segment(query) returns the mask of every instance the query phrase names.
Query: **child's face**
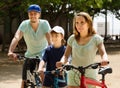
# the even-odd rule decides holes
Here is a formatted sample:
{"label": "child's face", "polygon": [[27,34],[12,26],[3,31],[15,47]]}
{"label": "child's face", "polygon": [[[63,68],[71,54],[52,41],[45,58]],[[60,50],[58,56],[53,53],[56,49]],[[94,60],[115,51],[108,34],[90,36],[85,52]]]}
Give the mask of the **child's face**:
{"label": "child's face", "polygon": [[88,33],[88,24],[83,16],[77,16],[75,20],[75,25],[78,32],[82,34],[83,33]]}
{"label": "child's face", "polygon": [[63,40],[63,35],[60,33],[53,32],[51,33],[53,45],[57,45],[61,44],[62,38]]}

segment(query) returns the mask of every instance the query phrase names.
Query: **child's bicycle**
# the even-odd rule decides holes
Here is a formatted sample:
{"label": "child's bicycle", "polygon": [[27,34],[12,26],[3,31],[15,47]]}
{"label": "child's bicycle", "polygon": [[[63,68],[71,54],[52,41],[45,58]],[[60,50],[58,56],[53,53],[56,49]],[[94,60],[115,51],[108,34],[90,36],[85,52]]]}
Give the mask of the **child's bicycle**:
{"label": "child's bicycle", "polygon": [[[81,74],[80,79],[80,88],[88,88],[87,84],[88,86],[88,84],[102,88],[107,88],[106,84],[105,83],[105,75],[109,73],[112,73],[112,68],[108,67],[101,67],[101,63],[93,63],[95,64],[91,64],[89,65],[84,67],[82,66],[76,67],[72,65],[65,65],[63,69],[70,70],[74,69],[78,70]],[[87,69],[92,68],[93,69],[97,69],[99,67],[98,75],[99,74],[103,75],[102,76],[102,77],[101,81],[98,81],[91,78],[85,76],[86,70]]]}
{"label": "child's bicycle", "polygon": [[34,69],[31,73],[30,68],[31,67],[27,66],[27,70],[26,75],[27,79],[26,79],[24,84],[24,88],[42,88],[42,82],[40,80],[39,75],[37,71],[38,66],[40,61],[39,57],[36,56],[35,58],[30,58],[20,55],[17,56],[17,57],[19,60],[24,59],[22,60],[27,60],[28,65],[29,64],[31,60],[35,62],[35,71]]}
{"label": "child's bicycle", "polygon": [[[67,73],[64,71],[59,70],[61,69],[58,69],[50,71],[45,71],[44,74],[49,75],[53,75],[54,77],[53,78],[47,77],[48,78],[51,80],[48,80],[53,82],[53,85],[50,87],[48,88],[62,88],[64,87],[59,87],[59,84],[58,83],[60,82],[67,86],[66,84],[67,80],[66,77]],[[61,72],[63,72],[62,77],[63,75],[63,79],[59,79],[59,74],[60,76]]]}

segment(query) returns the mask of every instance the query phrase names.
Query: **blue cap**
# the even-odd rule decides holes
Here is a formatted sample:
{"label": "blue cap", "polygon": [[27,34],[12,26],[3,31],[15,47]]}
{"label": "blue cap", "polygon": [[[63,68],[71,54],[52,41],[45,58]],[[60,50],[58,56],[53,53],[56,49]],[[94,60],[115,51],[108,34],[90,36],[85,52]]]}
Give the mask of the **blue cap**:
{"label": "blue cap", "polygon": [[32,11],[41,12],[41,10],[40,6],[36,4],[33,4],[29,6],[28,11],[28,12]]}

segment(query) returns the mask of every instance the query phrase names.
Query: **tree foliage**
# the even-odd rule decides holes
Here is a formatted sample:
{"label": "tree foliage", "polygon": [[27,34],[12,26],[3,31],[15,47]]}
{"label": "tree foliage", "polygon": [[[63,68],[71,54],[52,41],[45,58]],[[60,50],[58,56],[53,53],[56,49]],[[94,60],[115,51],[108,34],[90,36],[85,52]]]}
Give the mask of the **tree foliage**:
{"label": "tree foliage", "polygon": [[81,11],[85,11],[91,14],[92,15],[93,15],[100,12],[100,10],[105,9],[107,9],[115,13],[118,18],[119,16],[120,0],[35,0],[37,1],[31,0],[1,0],[0,7],[0,16],[3,17],[3,15],[8,15],[12,17],[16,17],[20,14],[22,14],[20,13],[26,14],[28,6],[31,4],[35,3],[40,5],[42,9],[43,14],[49,16],[47,17],[51,17],[49,18],[54,21],[58,16],[65,14],[68,16],[69,16],[72,14],[73,16],[74,12]]}
{"label": "tree foliage", "polygon": [[[60,25],[59,23],[60,23],[65,26],[66,25],[66,27],[63,28],[66,30],[67,30],[67,21],[69,21],[68,19],[72,19],[75,12],[83,11],[88,12],[91,16],[95,16],[94,15],[101,12],[102,13],[106,14],[106,11],[109,10],[115,14],[118,19],[120,19],[120,0],[1,0],[0,3],[0,24],[4,25],[4,38],[7,34],[6,33],[7,30],[11,35],[12,31],[11,32],[12,28],[11,29],[12,22],[14,18],[18,18],[19,21],[17,22],[21,22],[22,20],[27,18],[27,9],[30,4],[39,4],[42,9],[42,18],[49,20],[52,28],[55,24]],[[64,21],[65,19],[66,21]],[[58,22],[59,20],[60,22]]]}

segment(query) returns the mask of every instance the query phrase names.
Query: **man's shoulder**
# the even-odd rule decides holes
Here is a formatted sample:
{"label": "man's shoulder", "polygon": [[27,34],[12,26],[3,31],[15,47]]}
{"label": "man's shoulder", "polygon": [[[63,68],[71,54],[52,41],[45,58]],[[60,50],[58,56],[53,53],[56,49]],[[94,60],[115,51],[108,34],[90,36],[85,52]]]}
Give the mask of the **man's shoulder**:
{"label": "man's shoulder", "polygon": [[38,19],[42,22],[46,22],[48,20],[44,19]]}
{"label": "man's shoulder", "polygon": [[40,19],[40,23],[47,23],[48,21],[44,19]]}
{"label": "man's shoulder", "polygon": [[23,24],[27,24],[31,21],[28,19],[27,20],[23,20],[22,23]]}
{"label": "man's shoulder", "polygon": [[30,20],[28,19],[24,20],[21,22],[30,22]]}

